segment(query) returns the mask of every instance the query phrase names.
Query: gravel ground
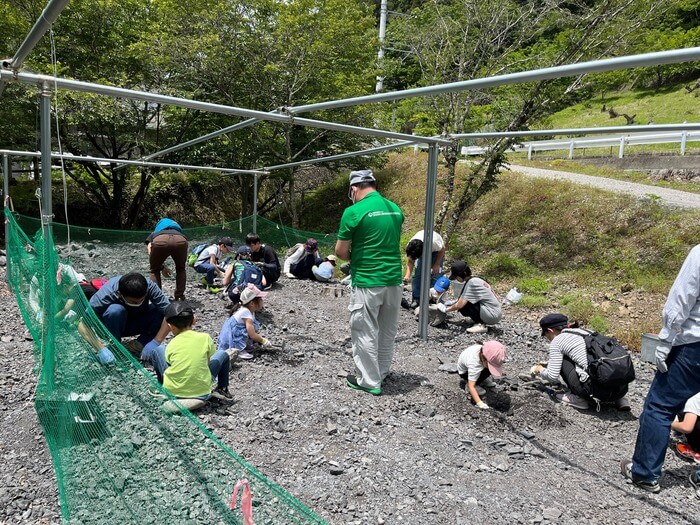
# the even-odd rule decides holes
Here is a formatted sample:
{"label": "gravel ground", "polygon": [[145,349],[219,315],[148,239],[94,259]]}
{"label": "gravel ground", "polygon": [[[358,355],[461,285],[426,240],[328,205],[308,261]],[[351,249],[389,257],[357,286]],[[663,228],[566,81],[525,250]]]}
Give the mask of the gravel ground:
{"label": "gravel ground", "polygon": [[[547,394],[517,379],[534,363],[544,358],[546,346],[536,326],[537,314],[510,306],[503,322],[491,335],[507,345],[506,377],[485,398],[494,410],[482,411],[471,405],[460,385],[458,376],[440,368],[455,362],[462,349],[485,338],[465,333],[466,325],[454,317],[442,328],[430,328],[430,342],[419,340],[416,316],[402,309],[393,371],[380,398],[346,388],[343,376],[352,369],[347,306],[348,290],[340,285],[283,279],[269,294],[261,318],[264,333],[278,347],[249,362],[237,363],[232,372],[233,404],[213,404],[198,413],[204,424],[251,463],[331,523],[357,524],[568,523],[698,523],[700,506],[686,479],[693,469],[668,450],[660,495],[650,495],[631,486],[619,475],[619,460],[632,454],[641,405],[653,374],[653,366],[636,361],[638,378],[630,389],[631,413],[621,413],[605,405],[600,412],[577,410],[553,403]],[[12,295],[0,287],[0,308],[4,315],[0,346],[1,452],[0,523],[57,523],[60,517],[54,474],[32,403],[35,378],[32,374],[31,348]],[[144,271],[146,262],[142,247],[94,245],[75,248],[73,264],[90,277],[110,275],[130,269]],[[190,274],[187,296],[198,308],[197,328],[216,336],[225,318],[224,302],[192,284],[196,278]],[[165,291],[172,294],[173,280],[165,281]]]}
{"label": "gravel ground", "polygon": [[643,198],[647,198],[651,195],[657,196],[663,202],[672,206],[691,209],[700,209],[700,194],[691,193],[682,191],[607,178],[590,176],[582,174],[515,165],[511,165],[509,170],[530,176],[569,181],[619,193],[626,193]]}

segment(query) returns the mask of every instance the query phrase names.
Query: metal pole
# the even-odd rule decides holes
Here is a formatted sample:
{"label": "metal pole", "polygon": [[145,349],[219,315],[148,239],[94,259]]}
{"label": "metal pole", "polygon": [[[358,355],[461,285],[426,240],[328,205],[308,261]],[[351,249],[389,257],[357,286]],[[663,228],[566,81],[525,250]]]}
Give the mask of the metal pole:
{"label": "metal pole", "polygon": [[423,250],[421,257],[421,287],[420,296],[419,335],[422,340],[427,341],[428,335],[429,308],[429,294],[431,279],[433,226],[437,183],[438,157],[438,147],[432,143],[429,147],[426,194],[425,202]]}
{"label": "metal pole", "polygon": [[[381,0],[380,12],[379,35],[378,68],[379,66],[380,72],[383,65],[384,51],[384,44],[386,33],[387,11],[387,0]],[[383,77],[381,74],[376,77],[376,92],[378,93],[383,90]]]}
{"label": "metal pole", "polygon": [[258,190],[258,175],[254,173],[254,185],[253,183],[254,188],[253,211],[253,218],[252,225],[253,233],[257,233],[257,212]]}
{"label": "metal pole", "polygon": [[[50,0],[44,9],[42,13],[18,49],[11,61],[3,62],[2,66],[6,68],[10,68],[16,71],[21,67],[26,58],[53,23],[58,17],[70,0]],[[2,94],[4,87],[4,82],[0,78],[0,94]]]}
{"label": "metal pole", "polygon": [[621,133],[625,134],[636,133],[683,131],[689,131],[700,130],[700,123],[680,123],[676,124],[644,125],[622,126],[596,127],[553,129],[519,131],[491,132],[484,132],[466,133],[450,135],[452,139],[477,138],[483,138],[524,137],[550,135],[573,135],[606,134]]}
{"label": "metal pole", "polygon": [[[4,153],[3,158],[3,208],[5,212],[9,205],[9,180],[10,176],[8,155]],[[5,246],[7,254],[7,251],[9,240],[9,223],[5,217],[3,217],[4,224]],[[9,271],[5,271],[5,279],[9,284]],[[6,259],[6,270],[9,263],[9,256]]]}
{"label": "metal pole", "polygon": [[619,150],[618,154],[618,158],[622,159],[624,155],[625,141],[625,137],[621,137],[620,140]]}
{"label": "metal pole", "polygon": [[429,95],[434,95],[444,93],[483,89],[518,83],[558,78],[637,67],[641,67],[695,61],[700,59],[700,47],[619,57],[551,67],[490,77],[417,88],[394,92],[375,94],[287,108],[292,114],[322,110]]}
{"label": "metal pole", "polygon": [[686,149],[687,135],[687,131],[683,131],[681,137],[680,155],[683,156],[685,155]]}
{"label": "metal pole", "polygon": [[572,140],[570,143],[569,148],[569,153],[568,157],[569,159],[573,159],[574,155],[575,141]]}
{"label": "metal pole", "polygon": [[273,113],[269,113],[232,106],[198,101],[146,92],[60,78],[50,76],[0,70],[0,77],[10,80],[14,80],[30,84],[35,83],[50,82],[58,88],[74,91],[96,93],[102,95],[163,104],[223,114],[244,116],[262,120],[287,123],[315,128],[345,132],[367,136],[371,136],[402,140],[419,141],[429,143],[449,144],[448,140],[441,138],[417,137],[407,134],[343,124],[296,117],[292,115]]}
{"label": "metal pole", "polygon": [[528,155],[528,160],[532,160],[532,157],[533,145],[531,144],[528,145],[528,151],[527,149]]}
{"label": "metal pole", "polygon": [[40,260],[43,264],[41,277],[43,294],[42,313],[43,317],[41,346],[42,350],[42,372],[41,377],[50,391],[54,389],[55,363],[55,355],[53,319],[55,311],[53,304],[55,300],[54,293],[56,274],[56,256],[53,250],[51,232],[52,210],[51,164],[51,92],[49,82],[43,82],[40,96],[40,125],[41,147],[41,220],[44,249]]}

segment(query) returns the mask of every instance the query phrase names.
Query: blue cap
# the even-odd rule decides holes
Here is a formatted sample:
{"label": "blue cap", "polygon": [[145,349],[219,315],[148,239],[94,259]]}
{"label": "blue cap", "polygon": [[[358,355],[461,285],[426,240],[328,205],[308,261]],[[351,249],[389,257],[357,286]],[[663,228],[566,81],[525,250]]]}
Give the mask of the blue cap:
{"label": "blue cap", "polygon": [[438,278],[434,286],[434,288],[438,293],[442,293],[447,290],[449,289],[451,283],[450,282],[449,278],[445,276],[443,276]]}

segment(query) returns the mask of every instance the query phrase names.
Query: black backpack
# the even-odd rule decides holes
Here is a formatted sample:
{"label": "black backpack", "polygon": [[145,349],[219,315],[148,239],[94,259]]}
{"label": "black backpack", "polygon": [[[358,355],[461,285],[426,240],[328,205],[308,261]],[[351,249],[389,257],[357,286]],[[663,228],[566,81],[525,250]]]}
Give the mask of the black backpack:
{"label": "black backpack", "polygon": [[616,338],[605,336],[594,331],[582,330],[585,334],[572,330],[563,330],[583,337],[586,345],[588,362],[587,372],[592,382],[596,386],[595,390],[601,392],[608,391],[616,394],[622,390],[626,390],[627,385],[635,379],[635,372],[631,357],[627,349]]}
{"label": "black backpack", "polygon": [[262,269],[253,263],[245,260],[236,260],[232,264],[242,265],[242,269],[237,272],[235,270],[233,275],[239,277],[234,280],[236,281],[230,283],[226,290],[226,293],[231,301],[236,304],[239,301],[241,292],[246,288],[248,284],[252,284],[262,290],[263,274]]}

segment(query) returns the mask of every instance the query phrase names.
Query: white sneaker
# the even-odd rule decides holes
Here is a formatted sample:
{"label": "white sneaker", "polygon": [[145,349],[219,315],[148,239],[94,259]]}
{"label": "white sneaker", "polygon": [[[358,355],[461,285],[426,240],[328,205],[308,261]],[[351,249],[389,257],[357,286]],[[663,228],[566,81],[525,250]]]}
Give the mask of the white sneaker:
{"label": "white sneaker", "polygon": [[254,354],[251,353],[246,350],[242,350],[238,352],[238,357],[241,359],[246,360],[250,360],[254,358]]}
{"label": "white sneaker", "polygon": [[587,400],[570,392],[565,393],[556,395],[557,400],[563,404],[582,410],[589,409],[589,404]]}
{"label": "white sneaker", "polygon": [[292,272],[287,272],[286,275],[287,278],[292,279],[296,279],[296,276],[291,273]]}
{"label": "white sneaker", "polygon": [[631,410],[631,406],[629,402],[625,396],[615,400],[614,404],[618,411],[622,411],[624,412],[629,411]]}
{"label": "white sneaker", "polygon": [[488,329],[486,325],[482,324],[476,324],[466,329],[467,334],[468,333],[475,334],[483,334],[488,332]]}

